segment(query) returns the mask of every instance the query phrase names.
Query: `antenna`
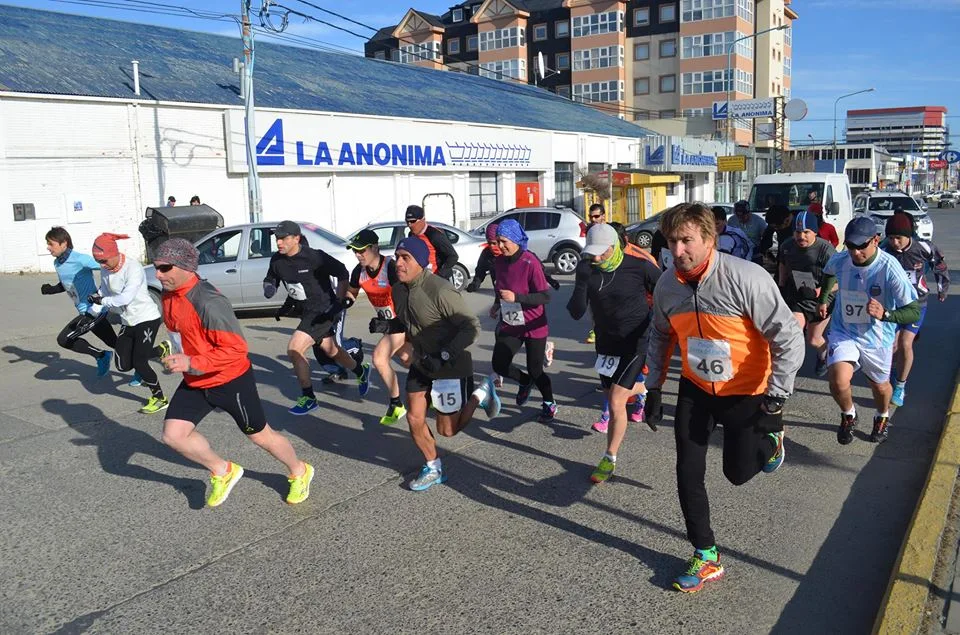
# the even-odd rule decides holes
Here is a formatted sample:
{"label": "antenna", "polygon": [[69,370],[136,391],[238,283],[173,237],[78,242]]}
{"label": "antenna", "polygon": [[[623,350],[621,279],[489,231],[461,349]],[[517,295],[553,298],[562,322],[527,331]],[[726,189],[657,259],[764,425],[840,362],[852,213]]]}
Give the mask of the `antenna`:
{"label": "antenna", "polygon": [[544,57],[542,52],[538,52],[537,57],[536,72],[539,77],[541,81],[545,78],[545,66]]}

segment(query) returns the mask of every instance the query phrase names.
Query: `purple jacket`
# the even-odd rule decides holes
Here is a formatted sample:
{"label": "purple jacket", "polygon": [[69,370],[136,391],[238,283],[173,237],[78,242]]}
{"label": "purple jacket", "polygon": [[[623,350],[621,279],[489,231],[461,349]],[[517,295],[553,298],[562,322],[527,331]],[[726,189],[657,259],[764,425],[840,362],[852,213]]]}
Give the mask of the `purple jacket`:
{"label": "purple jacket", "polygon": [[[549,300],[548,285],[542,264],[536,256],[528,251],[520,251],[512,257],[502,256],[495,257],[494,268],[496,277],[495,288],[501,312],[498,330],[504,334],[524,338],[538,339],[547,337],[549,333],[545,305]],[[509,306],[498,299],[500,290],[509,290],[516,294],[516,301],[522,307],[522,321],[517,314],[510,315]]]}

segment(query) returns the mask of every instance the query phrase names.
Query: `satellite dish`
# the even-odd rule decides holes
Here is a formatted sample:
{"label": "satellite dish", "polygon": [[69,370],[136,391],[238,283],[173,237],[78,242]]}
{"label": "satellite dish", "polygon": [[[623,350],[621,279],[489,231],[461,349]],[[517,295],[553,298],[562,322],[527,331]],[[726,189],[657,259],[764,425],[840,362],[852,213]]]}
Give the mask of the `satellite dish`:
{"label": "satellite dish", "polygon": [[545,78],[545,66],[544,57],[542,52],[538,52],[537,55],[536,72],[539,77],[541,81]]}
{"label": "satellite dish", "polygon": [[799,121],[804,119],[808,112],[808,108],[805,102],[800,99],[793,99],[784,106],[784,113],[787,119],[794,121]]}

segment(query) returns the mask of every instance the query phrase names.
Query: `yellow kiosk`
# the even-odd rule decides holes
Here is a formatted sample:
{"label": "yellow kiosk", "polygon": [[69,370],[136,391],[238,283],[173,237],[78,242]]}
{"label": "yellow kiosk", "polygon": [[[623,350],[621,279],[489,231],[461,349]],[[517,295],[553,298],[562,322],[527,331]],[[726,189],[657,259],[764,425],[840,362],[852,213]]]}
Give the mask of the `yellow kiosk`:
{"label": "yellow kiosk", "polygon": [[[637,169],[619,169],[613,171],[613,200],[605,205],[607,212],[607,220],[628,225],[652,217],[666,208],[666,199],[668,186],[679,183],[681,177],[676,174],[653,172]],[[596,192],[591,190],[584,193],[585,209],[596,202],[603,202]],[[602,179],[608,178],[605,170],[595,175]],[[581,181],[577,187],[583,187]]]}

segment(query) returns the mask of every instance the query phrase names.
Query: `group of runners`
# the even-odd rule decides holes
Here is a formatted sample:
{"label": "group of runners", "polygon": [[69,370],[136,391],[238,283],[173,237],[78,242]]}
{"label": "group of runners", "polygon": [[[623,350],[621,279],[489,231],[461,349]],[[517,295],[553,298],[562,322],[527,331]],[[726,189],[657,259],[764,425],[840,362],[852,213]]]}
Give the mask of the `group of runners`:
{"label": "group of runners", "polygon": [[[817,376],[829,374],[831,391],[841,411],[837,441],[849,444],[858,421],[850,390],[852,374],[862,368],[873,390],[876,411],[870,441],[881,442],[888,437],[891,402],[901,406],[928,293],[924,274],[934,272],[941,302],[949,286],[946,263],[937,247],[917,237],[908,214],[894,213],[882,242],[871,219],[855,218],[845,229],[843,252],[819,236],[821,221],[815,210],[788,215],[793,234],[780,242],[776,277],[754,262],[769,228],[738,204],[735,224],[702,203],[683,203],[661,213],[662,255],[632,245],[618,224],[605,222],[603,207],[594,207],[567,310],[576,321],[590,314],[596,349],[595,371],[606,394],[606,417],[607,449],[589,477],[596,484],[611,479],[629,421],[646,421],[654,430],[663,417],[662,392],[671,358],[679,347],[681,371],[674,422],[679,500],[694,553],[672,586],[690,593],[724,574],[711,525],[705,475],[709,435],[718,424],[723,426],[723,475],[736,486],[781,467],[785,457],[782,413],[805,355],[805,341],[815,349]],[[302,392],[288,412],[302,416],[319,407],[306,354],[313,348],[356,376],[361,398],[369,391],[372,366],[340,346],[344,315],[363,291],[376,313],[367,328],[382,337],[373,348],[373,363],[390,398],[380,423],[391,426],[404,418],[425,462],[409,489],[421,491],[448,479],[426,417],[433,409],[438,435],[454,436],[466,427],[479,407],[492,419],[500,413],[497,377],[517,383],[516,404],[523,407],[535,387],[541,398],[538,421],[550,424],[559,413],[548,368],[553,354],[547,306],[557,285],[527,246],[527,235],[515,220],[504,220],[487,232],[488,244],[468,291],[476,291],[488,272],[494,281],[492,374],[476,376],[471,347],[481,333],[481,323],[444,274],[457,254],[426,221],[421,207],[409,206],[405,216],[410,229],[390,258],[380,253],[377,233],[363,229],[348,242],[358,261],[351,274],[335,257],[309,246],[296,222],[282,221],[274,230],[277,242],[262,289],[268,299],[285,287],[287,300],[277,314],[300,318],[286,348]],[[186,239],[171,239],[158,246],[153,259],[162,291],[162,316],[148,292],[142,266],[119,253],[116,234],[103,234],[95,240],[91,257],[75,252],[68,232],[54,227],[46,237],[61,282],[41,287],[44,294],[68,292],[79,314],[58,336],[60,346],[95,357],[98,375],[107,375],[113,354],[117,371],[136,370],[135,383],[152,391],[143,413],[165,412],[162,440],[184,456],[206,467],[212,475],[208,506],[221,505],[243,474],[242,467],[217,455],[196,427],[216,407],[230,414],[244,434],[286,466],[289,477],[288,504],[307,499],[315,468],[299,459],[290,442],[267,424],[242,329],[227,298],[197,275],[199,253]],[[153,358],[184,379],[167,400],[149,363]],[[122,326],[117,336],[103,314],[118,312]],[[407,370],[404,391],[391,364],[394,359]],[[161,318],[171,340],[154,344]],[[82,337],[91,330],[107,348],[96,348]],[[514,362],[522,347],[527,360],[523,368]]]}

